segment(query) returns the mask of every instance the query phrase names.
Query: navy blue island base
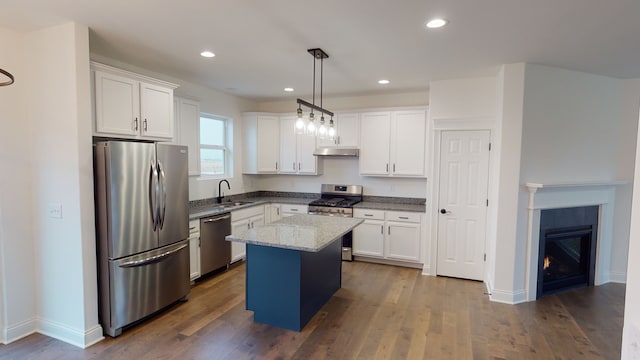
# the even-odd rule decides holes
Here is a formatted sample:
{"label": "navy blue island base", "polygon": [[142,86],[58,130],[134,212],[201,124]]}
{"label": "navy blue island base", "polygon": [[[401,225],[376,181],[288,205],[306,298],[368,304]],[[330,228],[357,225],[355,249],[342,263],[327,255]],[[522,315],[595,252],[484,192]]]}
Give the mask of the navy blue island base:
{"label": "navy blue island base", "polygon": [[247,243],[246,248],[246,309],[254,312],[254,321],[300,332],[312,318],[341,286],[342,269],[341,252],[343,238],[339,237],[320,251],[314,252],[259,245]]}

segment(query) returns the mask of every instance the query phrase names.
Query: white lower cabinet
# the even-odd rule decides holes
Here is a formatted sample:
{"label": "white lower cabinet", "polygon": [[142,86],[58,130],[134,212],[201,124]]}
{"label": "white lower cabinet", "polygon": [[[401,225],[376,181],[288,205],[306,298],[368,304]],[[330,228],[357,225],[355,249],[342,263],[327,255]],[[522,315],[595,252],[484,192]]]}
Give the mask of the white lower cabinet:
{"label": "white lower cabinet", "polygon": [[366,256],[384,258],[384,221],[376,220],[365,220],[365,222],[356,227],[353,231],[353,247],[352,251],[354,255]]}
{"label": "white lower cabinet", "polygon": [[360,209],[354,209],[354,217],[366,220],[353,230],[353,254],[357,256],[417,263],[421,262],[420,250],[421,226],[421,213]]}
{"label": "white lower cabinet", "polygon": [[[232,235],[233,234],[246,230],[265,223],[265,205],[260,205],[231,212],[231,217],[232,221],[231,226]],[[246,247],[244,243],[232,242],[231,245],[231,263],[244,259],[246,255]]]}
{"label": "white lower cabinet", "polygon": [[281,213],[280,211],[281,217],[283,217],[292,216],[298,214],[307,214],[308,210],[308,206],[306,205],[280,204],[281,209]]}
{"label": "white lower cabinet", "polygon": [[190,280],[192,281],[200,277],[201,273],[200,272],[200,219],[194,220],[189,220],[189,243],[190,265]]}
{"label": "white lower cabinet", "polygon": [[265,223],[269,223],[274,222],[280,220],[281,216],[281,205],[279,204],[269,204],[265,206]]}

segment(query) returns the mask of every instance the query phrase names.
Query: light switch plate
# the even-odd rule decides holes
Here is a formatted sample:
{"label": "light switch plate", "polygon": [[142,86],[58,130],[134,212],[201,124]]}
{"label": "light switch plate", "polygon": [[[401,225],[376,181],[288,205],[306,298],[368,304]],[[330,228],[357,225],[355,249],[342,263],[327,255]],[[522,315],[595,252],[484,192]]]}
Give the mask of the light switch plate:
{"label": "light switch plate", "polygon": [[58,203],[49,203],[47,209],[48,217],[51,218],[62,219],[62,204]]}

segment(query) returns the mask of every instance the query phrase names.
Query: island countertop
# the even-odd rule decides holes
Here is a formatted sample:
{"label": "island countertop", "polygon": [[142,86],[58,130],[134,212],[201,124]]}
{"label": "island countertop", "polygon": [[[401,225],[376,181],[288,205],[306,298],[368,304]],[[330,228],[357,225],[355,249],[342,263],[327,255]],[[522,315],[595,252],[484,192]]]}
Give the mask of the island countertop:
{"label": "island countertop", "polygon": [[280,220],[275,222],[263,225],[226,236],[226,240],[251,244],[312,252],[318,252],[334,241],[347,233],[364,221],[363,219],[299,214],[288,217],[284,217]]}

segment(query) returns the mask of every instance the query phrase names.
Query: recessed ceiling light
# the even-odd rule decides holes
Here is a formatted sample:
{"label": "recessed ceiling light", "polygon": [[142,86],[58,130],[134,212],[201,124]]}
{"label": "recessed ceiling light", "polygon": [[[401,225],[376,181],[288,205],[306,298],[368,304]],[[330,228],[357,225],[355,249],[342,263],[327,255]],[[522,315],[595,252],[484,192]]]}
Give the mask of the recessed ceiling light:
{"label": "recessed ceiling light", "polygon": [[201,56],[209,58],[215,57],[215,54],[213,52],[209,51],[204,51],[200,53]]}
{"label": "recessed ceiling light", "polygon": [[390,82],[389,80],[383,79],[381,80],[379,80],[378,83],[384,85],[389,84]]}
{"label": "recessed ceiling light", "polygon": [[433,29],[435,28],[439,28],[445,26],[448,22],[447,20],[439,18],[435,18],[427,22],[426,26]]}
{"label": "recessed ceiling light", "polygon": [[295,88],[288,87],[284,88],[284,91],[287,92],[292,92],[295,90],[293,89]]}

